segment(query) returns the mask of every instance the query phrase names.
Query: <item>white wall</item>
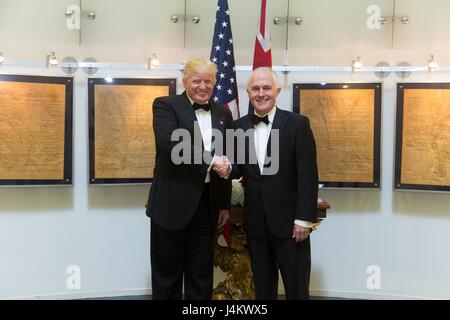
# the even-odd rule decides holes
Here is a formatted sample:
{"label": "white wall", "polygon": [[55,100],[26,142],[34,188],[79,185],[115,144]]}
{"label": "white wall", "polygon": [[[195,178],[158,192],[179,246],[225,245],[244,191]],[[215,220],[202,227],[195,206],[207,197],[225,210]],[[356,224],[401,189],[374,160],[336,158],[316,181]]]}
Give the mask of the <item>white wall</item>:
{"label": "white wall", "polygon": [[[74,100],[74,187],[0,187],[0,298],[63,298],[139,294],[148,294],[150,285],[149,236],[149,221],[143,212],[149,185],[96,187],[88,187],[87,94],[87,79],[81,69],[75,74]],[[392,191],[393,180],[396,83],[399,79],[392,73],[383,83],[382,130],[382,190],[321,190],[320,195],[332,205],[326,220],[312,235],[312,256],[313,262],[311,288],[314,295],[367,298],[450,298],[450,198],[447,193]],[[424,65],[431,48],[394,50],[340,48],[288,50],[287,56],[280,47],[274,49],[274,64],[288,60],[291,64],[340,66],[345,65],[357,54],[363,57],[363,61],[367,67],[385,59],[393,65],[405,59],[415,65]],[[110,44],[76,46],[75,41],[55,42],[52,47],[61,57],[73,56],[80,60],[88,56],[94,56],[100,61],[142,63],[152,48],[123,46]],[[300,82],[376,82],[381,81],[371,73],[293,73],[278,76],[283,88],[278,102],[281,108],[292,110],[292,84]],[[12,34],[6,35],[0,31],[0,45],[5,44],[0,50],[11,54],[10,58],[40,60],[49,48],[47,44],[40,46],[39,41],[18,43]],[[159,48],[162,63],[178,63],[181,56],[209,56],[209,46],[212,29],[202,33],[207,41],[194,49],[177,47]],[[179,77],[179,71],[100,70],[94,77]],[[0,73],[65,76],[60,69],[13,67],[2,65]],[[81,269],[81,290],[68,290],[66,268],[71,265],[78,265]],[[450,81],[450,73],[414,73],[406,82]],[[368,290],[366,268],[371,265],[378,265],[381,271],[381,290]],[[236,59],[238,64],[251,65],[253,39],[248,47],[236,46]],[[241,110],[244,115],[248,104],[244,88],[249,72],[239,72],[237,76],[240,89]],[[233,32],[238,39],[240,29],[250,34],[256,19],[252,19],[250,27],[245,20],[233,20]],[[437,56],[441,65],[450,65],[450,53],[441,48]],[[0,18],[3,6],[10,0],[0,0]],[[229,6],[242,13],[233,0]],[[20,30],[33,29],[32,24]],[[165,38],[171,38],[171,32],[167,32]],[[178,80],[178,92],[182,90]]]}

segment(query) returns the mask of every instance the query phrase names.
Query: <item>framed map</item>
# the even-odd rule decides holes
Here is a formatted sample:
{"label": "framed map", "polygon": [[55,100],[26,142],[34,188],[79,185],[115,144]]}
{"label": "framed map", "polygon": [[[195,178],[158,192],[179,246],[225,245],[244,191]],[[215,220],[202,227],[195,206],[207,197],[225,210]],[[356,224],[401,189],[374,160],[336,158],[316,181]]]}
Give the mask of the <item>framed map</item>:
{"label": "framed map", "polygon": [[319,173],[319,181],[326,187],[349,188],[380,188],[380,142],[381,120],[381,83],[340,83],[324,84],[294,84],[293,97],[293,111],[309,118],[311,126],[316,142]]}
{"label": "framed map", "polygon": [[90,184],[143,183],[152,182],[156,150],[152,123],[153,119],[152,110],[152,105],[155,98],[176,93],[176,79],[113,79],[109,82],[102,78],[90,78],[88,82],[89,106],[89,167]]}
{"label": "framed map", "polygon": [[396,144],[395,167],[395,189],[407,189],[441,191],[450,191],[450,83],[397,83]]}
{"label": "framed map", "polygon": [[72,185],[72,130],[73,112],[72,108],[73,92],[73,78],[65,77],[24,76],[19,75],[0,75],[0,185]]}

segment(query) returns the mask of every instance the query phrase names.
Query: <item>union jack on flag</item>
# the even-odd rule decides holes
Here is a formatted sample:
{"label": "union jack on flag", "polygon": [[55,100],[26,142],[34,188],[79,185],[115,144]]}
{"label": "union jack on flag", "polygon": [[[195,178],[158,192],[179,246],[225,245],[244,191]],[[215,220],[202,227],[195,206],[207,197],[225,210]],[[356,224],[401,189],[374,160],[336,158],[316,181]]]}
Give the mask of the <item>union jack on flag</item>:
{"label": "union jack on flag", "polygon": [[261,0],[261,6],[260,17],[258,23],[256,38],[255,43],[254,55],[253,64],[253,69],[260,67],[272,67],[271,50],[271,41],[270,36],[269,23],[267,23],[266,4],[266,0]]}
{"label": "union jack on flag", "polygon": [[212,44],[210,60],[218,65],[217,82],[212,97],[213,101],[221,105],[230,110],[234,119],[239,119],[239,109],[237,85],[232,33],[230,19],[230,12],[228,6],[227,0],[218,0],[214,33]]}
{"label": "union jack on flag", "polygon": [[[267,0],[261,0],[261,4],[260,17],[258,23],[255,44],[254,51],[253,66],[253,70],[260,67],[272,67],[271,46],[271,40],[270,35],[269,24],[267,20],[266,8]],[[249,101],[248,113],[253,114],[253,107]]]}

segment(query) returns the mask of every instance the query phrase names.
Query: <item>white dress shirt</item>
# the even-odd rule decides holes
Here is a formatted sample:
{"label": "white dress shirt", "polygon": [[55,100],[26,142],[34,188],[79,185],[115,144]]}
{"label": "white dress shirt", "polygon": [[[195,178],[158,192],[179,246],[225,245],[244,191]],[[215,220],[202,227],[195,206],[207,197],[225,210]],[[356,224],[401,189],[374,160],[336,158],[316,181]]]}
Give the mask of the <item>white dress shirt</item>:
{"label": "white dress shirt", "polygon": [[[264,164],[267,147],[267,145],[276,111],[276,107],[274,107],[268,114],[269,124],[265,124],[264,122],[260,122],[254,126],[254,133],[255,149],[257,157],[258,165],[260,169],[261,175],[263,172]],[[312,222],[295,219],[294,223],[307,228],[311,228],[314,224]],[[260,116],[255,111],[254,112],[255,115]]]}
{"label": "white dress shirt", "polygon": [[[207,111],[203,109],[198,109],[194,111],[199,125],[204,147],[205,150],[211,152],[212,134],[212,129],[211,110]],[[212,166],[214,159],[213,160],[208,168],[207,173],[205,179],[205,183],[210,183],[210,170]],[[194,102],[188,95],[188,98],[193,106]]]}

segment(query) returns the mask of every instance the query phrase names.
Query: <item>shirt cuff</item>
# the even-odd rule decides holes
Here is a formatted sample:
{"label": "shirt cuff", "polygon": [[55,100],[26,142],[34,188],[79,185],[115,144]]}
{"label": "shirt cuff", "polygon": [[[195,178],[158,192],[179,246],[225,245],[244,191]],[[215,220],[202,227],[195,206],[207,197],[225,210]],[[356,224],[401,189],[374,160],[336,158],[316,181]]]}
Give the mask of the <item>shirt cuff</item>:
{"label": "shirt cuff", "polygon": [[307,228],[312,228],[314,224],[313,223],[309,221],[305,221],[297,219],[295,219],[294,223],[300,226]]}
{"label": "shirt cuff", "polygon": [[229,163],[230,173],[231,174],[226,175],[228,176],[223,177],[223,179],[228,180],[229,176],[231,175],[232,167],[231,163]]}

